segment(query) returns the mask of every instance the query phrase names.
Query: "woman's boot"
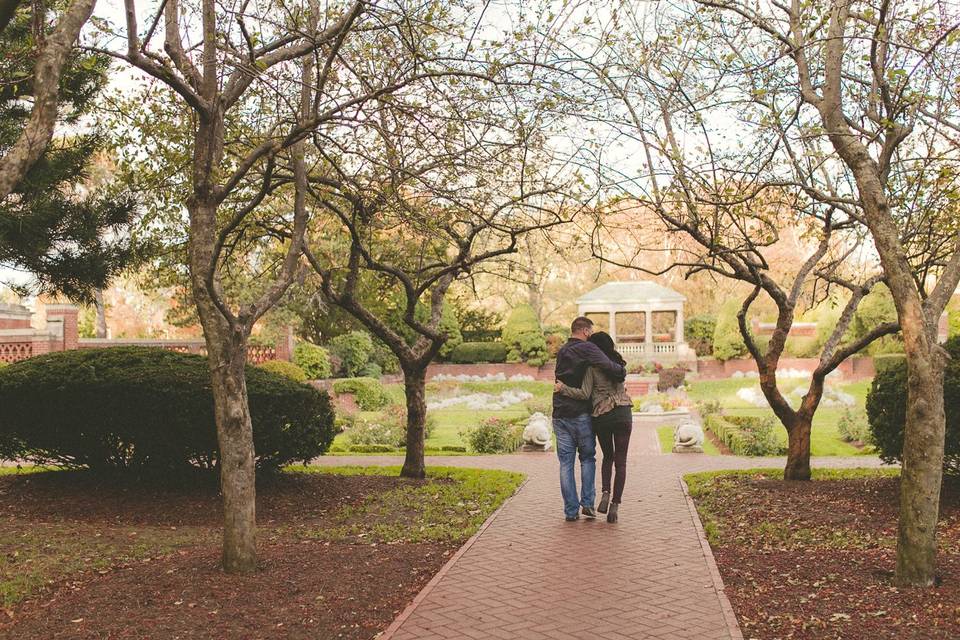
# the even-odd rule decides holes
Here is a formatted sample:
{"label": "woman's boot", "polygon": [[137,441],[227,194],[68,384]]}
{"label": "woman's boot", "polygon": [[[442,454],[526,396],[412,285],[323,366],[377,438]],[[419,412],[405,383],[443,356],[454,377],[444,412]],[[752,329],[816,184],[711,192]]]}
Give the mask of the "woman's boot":
{"label": "woman's boot", "polygon": [[618,519],[618,513],[619,503],[610,503],[607,515],[607,523],[616,523]]}
{"label": "woman's boot", "polygon": [[610,500],[610,491],[603,491],[597,510],[600,513],[607,513]]}

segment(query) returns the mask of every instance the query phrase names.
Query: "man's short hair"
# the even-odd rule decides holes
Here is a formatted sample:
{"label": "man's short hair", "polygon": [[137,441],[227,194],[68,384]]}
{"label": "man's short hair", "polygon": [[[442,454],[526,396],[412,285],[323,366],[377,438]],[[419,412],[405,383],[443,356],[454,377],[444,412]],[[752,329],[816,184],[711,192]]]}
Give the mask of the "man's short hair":
{"label": "man's short hair", "polygon": [[575,318],[571,325],[571,334],[576,334],[586,329],[590,329],[593,325],[593,321],[586,317],[582,316]]}

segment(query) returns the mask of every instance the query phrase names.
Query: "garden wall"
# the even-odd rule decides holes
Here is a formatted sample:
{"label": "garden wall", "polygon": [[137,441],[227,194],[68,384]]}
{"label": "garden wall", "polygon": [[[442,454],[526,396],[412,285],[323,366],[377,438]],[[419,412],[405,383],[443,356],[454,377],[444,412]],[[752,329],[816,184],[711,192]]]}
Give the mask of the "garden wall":
{"label": "garden wall", "polygon": [[[730,378],[734,373],[757,372],[756,363],[751,359],[739,359],[722,362],[714,359],[702,359],[697,362],[697,372],[700,379],[710,380]],[[871,378],[875,375],[874,358],[859,356],[846,359],[838,368],[841,375],[848,380],[858,380]],[[819,364],[819,359],[813,358],[782,358],[778,365],[779,370],[791,369],[805,371],[812,373]]]}
{"label": "garden wall", "polygon": [[[46,320],[47,330],[42,331],[32,328],[30,320],[31,312],[21,305],[0,304],[0,361],[10,363],[46,353],[77,349],[100,348],[118,346],[147,346],[185,353],[206,355],[206,346],[204,340],[105,339],[79,339],[78,320],[79,309],[72,305],[47,305],[46,310]],[[274,345],[248,345],[248,363],[258,364],[268,360],[292,360],[293,346],[292,332],[288,330]]]}

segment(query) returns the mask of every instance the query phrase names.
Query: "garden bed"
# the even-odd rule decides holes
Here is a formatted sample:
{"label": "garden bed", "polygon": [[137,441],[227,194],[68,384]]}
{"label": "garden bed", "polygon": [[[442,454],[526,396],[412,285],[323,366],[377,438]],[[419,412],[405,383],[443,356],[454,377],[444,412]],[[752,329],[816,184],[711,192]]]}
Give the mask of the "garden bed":
{"label": "garden bed", "polygon": [[218,569],[221,504],[214,481],[189,489],[158,489],[95,481],[85,473],[53,472],[0,477],[0,596],[5,614],[0,621],[0,636],[28,638],[369,638],[382,631],[469,536],[519,486],[520,474],[461,469],[432,469],[426,481],[413,481],[396,478],[397,468],[306,468],[307,473],[286,473],[258,490],[260,571],[249,577],[226,576]]}
{"label": "garden bed", "polygon": [[899,480],[895,470],[815,470],[815,482],[784,482],[778,470],[692,474],[686,477],[731,601],[746,638],[813,640],[838,637],[844,640],[910,638],[948,639],[960,637],[960,481],[945,481],[940,526],[939,586],[929,589],[899,589],[893,583]]}

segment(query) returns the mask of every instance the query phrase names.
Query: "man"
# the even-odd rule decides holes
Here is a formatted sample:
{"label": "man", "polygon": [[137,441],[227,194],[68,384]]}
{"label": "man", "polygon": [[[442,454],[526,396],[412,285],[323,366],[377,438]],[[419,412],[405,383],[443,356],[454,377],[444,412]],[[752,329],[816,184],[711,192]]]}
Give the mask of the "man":
{"label": "man", "polygon": [[[591,424],[591,400],[578,400],[555,392],[553,396],[553,425],[557,440],[557,452],[560,464],[560,485],[566,521],[578,520],[580,510],[586,518],[596,518],[594,507],[595,494],[596,444]],[[616,382],[626,379],[625,367],[612,361],[595,345],[587,340],[593,332],[593,322],[585,317],[577,317],[571,325],[571,337],[558,352],[556,365],[555,378],[570,387],[581,387],[587,367],[596,366]],[[574,473],[574,461],[578,453],[581,466],[581,492],[579,501]]]}

